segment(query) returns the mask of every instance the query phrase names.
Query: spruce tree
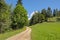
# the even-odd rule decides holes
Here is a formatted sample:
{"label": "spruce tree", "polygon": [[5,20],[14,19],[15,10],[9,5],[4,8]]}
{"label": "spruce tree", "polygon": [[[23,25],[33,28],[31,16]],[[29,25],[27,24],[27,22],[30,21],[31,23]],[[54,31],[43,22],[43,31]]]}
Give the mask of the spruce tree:
{"label": "spruce tree", "polygon": [[48,7],[47,12],[47,14],[48,18],[52,17],[52,11],[50,7]]}
{"label": "spruce tree", "polygon": [[8,5],[6,4],[4,0],[0,0],[0,33],[4,32],[8,30],[9,30],[11,22],[9,9]]}
{"label": "spruce tree", "polygon": [[16,5],[20,4],[21,6],[22,4],[22,0],[18,0]]}
{"label": "spruce tree", "polygon": [[[21,6],[23,5],[17,2],[16,8],[14,10],[13,19],[12,28],[15,29],[21,28],[27,25],[28,17],[27,16],[27,12],[23,6]],[[18,0],[18,1],[19,1],[20,0]]]}

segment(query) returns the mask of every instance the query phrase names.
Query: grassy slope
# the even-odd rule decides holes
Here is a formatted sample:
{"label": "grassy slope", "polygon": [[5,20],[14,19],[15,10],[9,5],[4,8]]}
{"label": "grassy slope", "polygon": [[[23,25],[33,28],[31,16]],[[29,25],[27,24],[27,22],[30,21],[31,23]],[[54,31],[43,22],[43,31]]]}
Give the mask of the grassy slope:
{"label": "grassy slope", "polygon": [[8,38],[21,32],[25,30],[26,28],[25,27],[23,28],[18,30],[14,30],[9,32],[3,33],[5,34],[0,34],[0,40],[4,40]]}
{"label": "grassy slope", "polygon": [[57,23],[43,23],[34,25],[30,28],[32,28],[32,40],[60,40],[60,23],[56,22]]}

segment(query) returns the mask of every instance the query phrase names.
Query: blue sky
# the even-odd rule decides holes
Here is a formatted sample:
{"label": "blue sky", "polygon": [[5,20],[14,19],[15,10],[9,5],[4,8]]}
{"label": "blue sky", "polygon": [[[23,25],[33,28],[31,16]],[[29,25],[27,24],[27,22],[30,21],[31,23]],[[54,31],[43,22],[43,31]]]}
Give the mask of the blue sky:
{"label": "blue sky", "polygon": [[[23,5],[27,11],[30,16],[32,12],[37,10],[41,11],[43,8],[48,9],[46,8],[51,7],[52,10],[56,8],[60,9],[60,0],[22,0],[23,4]],[[17,0],[6,0],[7,5],[8,4],[12,4],[13,6],[14,8],[17,2]]]}

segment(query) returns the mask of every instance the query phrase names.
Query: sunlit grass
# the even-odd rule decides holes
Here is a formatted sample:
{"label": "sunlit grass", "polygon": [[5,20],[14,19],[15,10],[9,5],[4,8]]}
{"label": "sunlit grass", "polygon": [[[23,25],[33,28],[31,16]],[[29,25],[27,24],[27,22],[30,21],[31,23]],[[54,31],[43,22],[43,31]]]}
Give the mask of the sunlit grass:
{"label": "sunlit grass", "polygon": [[60,40],[60,23],[59,22],[56,22],[52,23],[42,23],[31,26],[32,30],[32,40]]}

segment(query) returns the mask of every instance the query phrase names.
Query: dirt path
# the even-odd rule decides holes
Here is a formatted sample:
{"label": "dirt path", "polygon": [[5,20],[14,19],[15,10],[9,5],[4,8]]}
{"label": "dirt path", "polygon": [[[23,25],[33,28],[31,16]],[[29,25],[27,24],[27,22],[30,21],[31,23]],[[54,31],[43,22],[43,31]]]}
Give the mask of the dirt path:
{"label": "dirt path", "polygon": [[31,28],[27,27],[28,28],[24,31],[18,34],[7,39],[8,40],[31,40]]}

